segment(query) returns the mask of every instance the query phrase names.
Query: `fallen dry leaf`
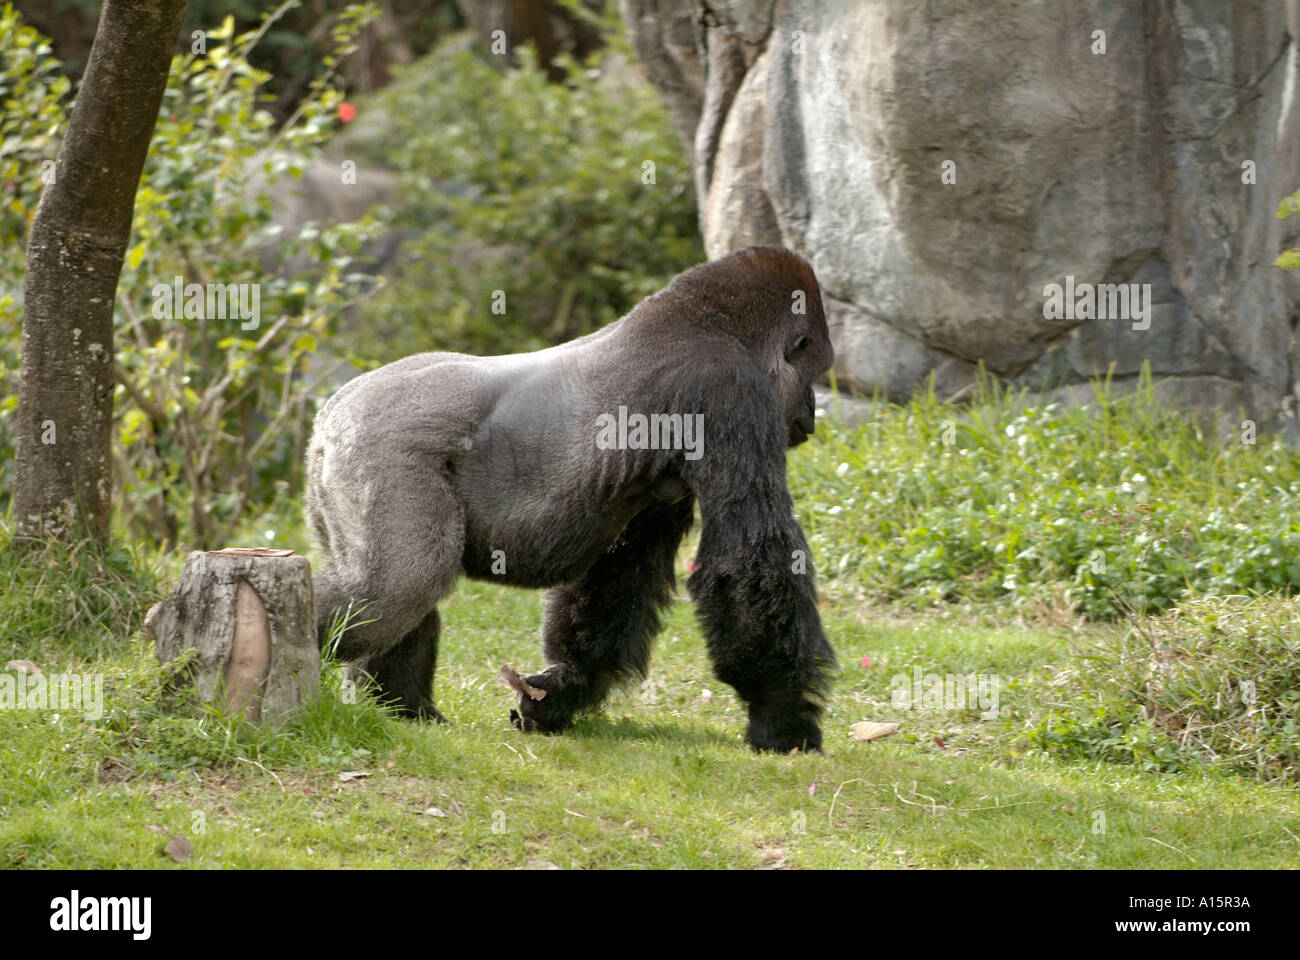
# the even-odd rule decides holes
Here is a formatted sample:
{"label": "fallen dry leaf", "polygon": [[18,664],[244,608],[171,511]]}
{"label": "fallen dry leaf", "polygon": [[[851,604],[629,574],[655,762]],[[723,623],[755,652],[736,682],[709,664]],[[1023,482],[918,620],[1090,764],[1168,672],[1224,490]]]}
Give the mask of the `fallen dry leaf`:
{"label": "fallen dry leaf", "polygon": [[850,730],[851,738],[858,741],[869,741],[890,735],[898,731],[900,727],[900,723],[882,723],[867,721],[861,721],[851,725]]}
{"label": "fallen dry leaf", "polygon": [[433,806],[424,810],[424,815],[435,817],[444,818],[447,816],[446,812],[439,807]]}
{"label": "fallen dry leaf", "polygon": [[530,870],[559,870],[560,868],[552,862],[543,860],[531,860],[526,864],[525,869]]}
{"label": "fallen dry leaf", "polygon": [[339,780],[343,782],[348,782],[372,776],[370,771],[348,771],[339,773]]}
{"label": "fallen dry leaf", "polygon": [[539,701],[545,698],[547,691],[528,684],[519,673],[507,665],[503,665],[500,672],[502,679],[519,693],[527,696],[534,701]]}
{"label": "fallen dry leaf", "polygon": [[27,674],[36,675],[41,675],[42,672],[36,664],[29,660],[11,660],[6,665],[6,670]]}

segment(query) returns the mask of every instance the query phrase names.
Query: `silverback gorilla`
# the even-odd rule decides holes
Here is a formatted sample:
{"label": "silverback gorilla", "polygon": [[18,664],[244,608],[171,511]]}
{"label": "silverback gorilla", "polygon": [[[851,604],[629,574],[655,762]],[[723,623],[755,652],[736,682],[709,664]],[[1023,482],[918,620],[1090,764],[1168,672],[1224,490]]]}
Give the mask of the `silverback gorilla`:
{"label": "silverback gorilla", "polygon": [[370,673],[381,695],[406,716],[443,720],[430,698],[441,624],[436,606],[460,574],[524,587],[547,588],[542,636],[545,670],[512,683],[520,692],[515,724],[525,730],[560,731],[580,712],[597,707],[617,682],[647,674],[650,645],[674,586],[674,557],[698,502],[702,526],[696,565],[688,581],[717,677],[733,686],[748,708],[747,742],[758,750],[819,749],[821,704],[834,655],[821,629],[807,543],[795,518],[785,479],[785,452],[814,432],[813,383],[834,361],[818,285],[809,263],[785,248],[752,247],[686,271],[615,323],[571,342],[532,353],[484,358],[446,353],[411,355],[344,384],[318,413],[309,450],[307,506],[327,561],[315,581],[322,638],[332,617],[350,601],[367,601],[366,622],[343,633],[337,655]]}

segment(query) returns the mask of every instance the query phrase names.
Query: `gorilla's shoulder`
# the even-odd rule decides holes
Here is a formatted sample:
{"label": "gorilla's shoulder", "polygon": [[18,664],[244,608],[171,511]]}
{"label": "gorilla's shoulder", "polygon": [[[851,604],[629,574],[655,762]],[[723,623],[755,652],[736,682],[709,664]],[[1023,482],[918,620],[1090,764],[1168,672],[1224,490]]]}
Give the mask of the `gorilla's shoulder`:
{"label": "gorilla's shoulder", "polygon": [[317,416],[317,433],[328,432],[331,423],[366,424],[374,434],[409,429],[412,425],[456,419],[461,430],[470,429],[489,405],[488,386],[490,379],[489,359],[460,354],[431,352],[406,357],[360,375],[342,386],[323,406]]}

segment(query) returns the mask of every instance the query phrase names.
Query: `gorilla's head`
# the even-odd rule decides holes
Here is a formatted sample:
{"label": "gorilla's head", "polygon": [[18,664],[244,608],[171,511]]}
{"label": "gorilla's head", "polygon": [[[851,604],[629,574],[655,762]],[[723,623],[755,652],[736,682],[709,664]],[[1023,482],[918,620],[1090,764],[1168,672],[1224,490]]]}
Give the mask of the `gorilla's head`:
{"label": "gorilla's head", "polygon": [[708,319],[740,339],[776,389],[789,432],[790,447],[804,442],[815,430],[815,401],[811,385],[833,365],[834,353],[829,336],[819,285],[809,262],[794,251],[779,247],[751,246],[683,273],[672,286],[687,287],[692,301],[708,307]]}
{"label": "gorilla's head", "polygon": [[774,325],[780,331],[779,338],[767,344],[764,354],[769,360],[769,373],[782,400],[786,421],[789,425],[789,442],[792,447],[804,442],[815,431],[815,399],[812,384],[833,365],[834,353],[830,340],[819,286],[811,268],[802,257],[778,248],[780,253],[787,254],[799,269],[795,276],[802,284],[786,292],[788,316]]}

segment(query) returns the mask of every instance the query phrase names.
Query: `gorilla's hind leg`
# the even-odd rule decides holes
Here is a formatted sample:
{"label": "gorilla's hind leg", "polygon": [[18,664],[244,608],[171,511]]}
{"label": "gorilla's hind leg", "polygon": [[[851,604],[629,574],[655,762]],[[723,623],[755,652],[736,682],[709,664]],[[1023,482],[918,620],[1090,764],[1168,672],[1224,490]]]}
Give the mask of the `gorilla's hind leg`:
{"label": "gorilla's hind leg", "polygon": [[334,525],[328,528],[328,559],[316,579],[317,624],[323,641],[336,617],[353,603],[354,622],[340,637],[333,653],[339,660],[356,665],[376,680],[379,696],[407,717],[442,719],[430,699],[440,624],[436,606],[458,576],[464,542],[463,511],[448,480],[429,470],[390,469],[364,478],[365,483],[339,484],[314,494],[316,504],[328,500]]}
{"label": "gorilla's hind leg", "polygon": [[660,611],[669,603],[674,583],[674,559],[680,542],[692,523],[694,500],[690,496],[673,504],[659,504],[646,509],[631,521],[621,537],[578,582],[548,591],[543,629],[543,652],[550,665],[542,672],[525,678],[526,682],[547,692],[543,699],[535,700],[521,692],[518,713],[512,712],[512,720],[518,728],[550,733],[565,729],[578,713],[597,707],[618,682],[647,675],[650,643],[660,627]]}
{"label": "gorilla's hind leg", "polygon": [[431,696],[440,630],[440,617],[435,609],[427,615],[418,626],[387,651],[364,662],[363,668],[375,681],[377,700],[393,705],[399,715],[413,719],[446,722],[446,718],[435,706]]}

